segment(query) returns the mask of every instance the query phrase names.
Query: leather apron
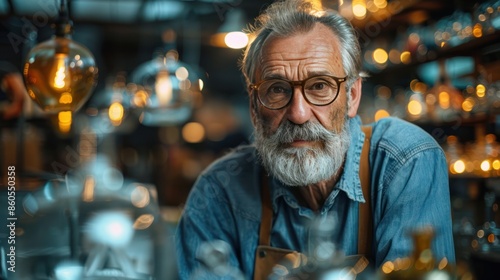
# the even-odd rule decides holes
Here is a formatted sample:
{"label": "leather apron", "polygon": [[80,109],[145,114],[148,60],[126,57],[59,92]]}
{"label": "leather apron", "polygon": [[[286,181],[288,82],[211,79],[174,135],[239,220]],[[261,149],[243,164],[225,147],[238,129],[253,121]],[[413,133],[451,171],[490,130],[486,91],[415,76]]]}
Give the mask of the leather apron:
{"label": "leather apron", "polygon": [[[272,219],[273,215],[271,197],[268,182],[268,177],[262,174],[261,191],[262,211],[258,246],[256,252],[254,268],[254,280],[260,280],[267,279],[272,272],[274,266],[285,261],[290,263],[293,268],[299,267],[304,261],[306,257],[299,252],[292,250],[272,247],[270,242],[272,225]],[[371,206],[370,183],[369,152],[372,126],[363,126],[362,128],[365,135],[364,143],[361,155],[359,173],[365,203],[359,203],[358,250],[358,255],[370,255],[371,251],[372,223]]]}

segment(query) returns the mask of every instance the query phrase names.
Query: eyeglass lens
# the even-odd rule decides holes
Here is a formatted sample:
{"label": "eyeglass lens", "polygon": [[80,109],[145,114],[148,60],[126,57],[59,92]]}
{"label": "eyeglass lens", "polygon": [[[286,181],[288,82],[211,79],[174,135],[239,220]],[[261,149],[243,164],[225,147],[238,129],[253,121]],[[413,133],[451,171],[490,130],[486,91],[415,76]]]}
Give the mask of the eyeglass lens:
{"label": "eyeglass lens", "polygon": [[333,101],[338,93],[338,82],[331,77],[325,76],[319,76],[317,77],[313,77],[301,82],[295,82],[279,79],[272,79],[264,81],[259,85],[258,90],[259,98],[264,105],[270,108],[278,108],[286,106],[293,96],[294,85],[302,85],[303,94],[304,94],[308,102],[315,105],[325,105]]}

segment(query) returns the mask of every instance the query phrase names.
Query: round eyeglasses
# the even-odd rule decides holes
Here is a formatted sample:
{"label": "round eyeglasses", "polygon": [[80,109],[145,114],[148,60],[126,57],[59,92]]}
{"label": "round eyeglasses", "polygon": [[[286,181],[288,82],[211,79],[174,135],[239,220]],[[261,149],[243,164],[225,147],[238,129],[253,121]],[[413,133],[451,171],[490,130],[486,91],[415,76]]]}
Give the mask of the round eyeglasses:
{"label": "round eyeglasses", "polygon": [[279,78],[275,78],[264,80],[256,84],[252,84],[248,87],[252,90],[256,90],[258,99],[262,105],[269,109],[276,110],[284,108],[289,104],[293,97],[294,86],[301,86],[303,96],[310,104],[318,106],[325,106],[334,102],[338,95],[341,83],[347,81],[347,76],[342,78],[326,75],[319,75],[317,76],[313,76],[301,81],[292,81]]}

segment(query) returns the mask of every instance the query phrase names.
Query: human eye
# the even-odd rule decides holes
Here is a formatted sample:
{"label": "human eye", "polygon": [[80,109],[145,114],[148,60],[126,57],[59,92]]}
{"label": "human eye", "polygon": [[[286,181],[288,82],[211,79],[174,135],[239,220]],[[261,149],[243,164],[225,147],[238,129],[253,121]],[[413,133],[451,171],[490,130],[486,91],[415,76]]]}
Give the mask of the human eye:
{"label": "human eye", "polygon": [[265,95],[271,98],[277,98],[288,95],[291,93],[291,88],[290,84],[285,81],[277,80],[270,80],[262,84],[259,90],[261,95]]}
{"label": "human eye", "polygon": [[319,90],[317,91],[326,90],[324,89],[328,87],[328,85],[326,82],[322,81],[319,81],[312,84],[313,85],[309,88],[312,90]]}
{"label": "human eye", "polygon": [[260,86],[259,91],[259,95],[262,101],[268,106],[273,107],[277,107],[281,106],[283,102],[288,102],[292,92],[292,88],[288,82],[280,80],[270,80],[265,82]]}
{"label": "human eye", "polygon": [[306,82],[305,89],[311,94],[317,94],[319,95],[324,94],[328,94],[332,92],[332,90],[336,90],[336,85],[335,81],[332,80],[327,77],[317,77],[310,80]]}
{"label": "human eye", "polygon": [[273,95],[288,94],[290,91],[290,85],[287,83],[283,81],[271,81],[268,85],[266,92],[268,94]]}

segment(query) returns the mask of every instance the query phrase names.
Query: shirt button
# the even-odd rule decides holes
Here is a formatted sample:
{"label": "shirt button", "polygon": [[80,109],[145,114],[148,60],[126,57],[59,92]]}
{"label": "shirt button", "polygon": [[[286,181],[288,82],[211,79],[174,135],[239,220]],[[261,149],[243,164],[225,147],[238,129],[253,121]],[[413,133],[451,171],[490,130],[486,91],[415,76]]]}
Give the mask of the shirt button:
{"label": "shirt button", "polygon": [[259,257],[262,258],[266,257],[266,251],[264,250],[260,250],[259,253]]}

